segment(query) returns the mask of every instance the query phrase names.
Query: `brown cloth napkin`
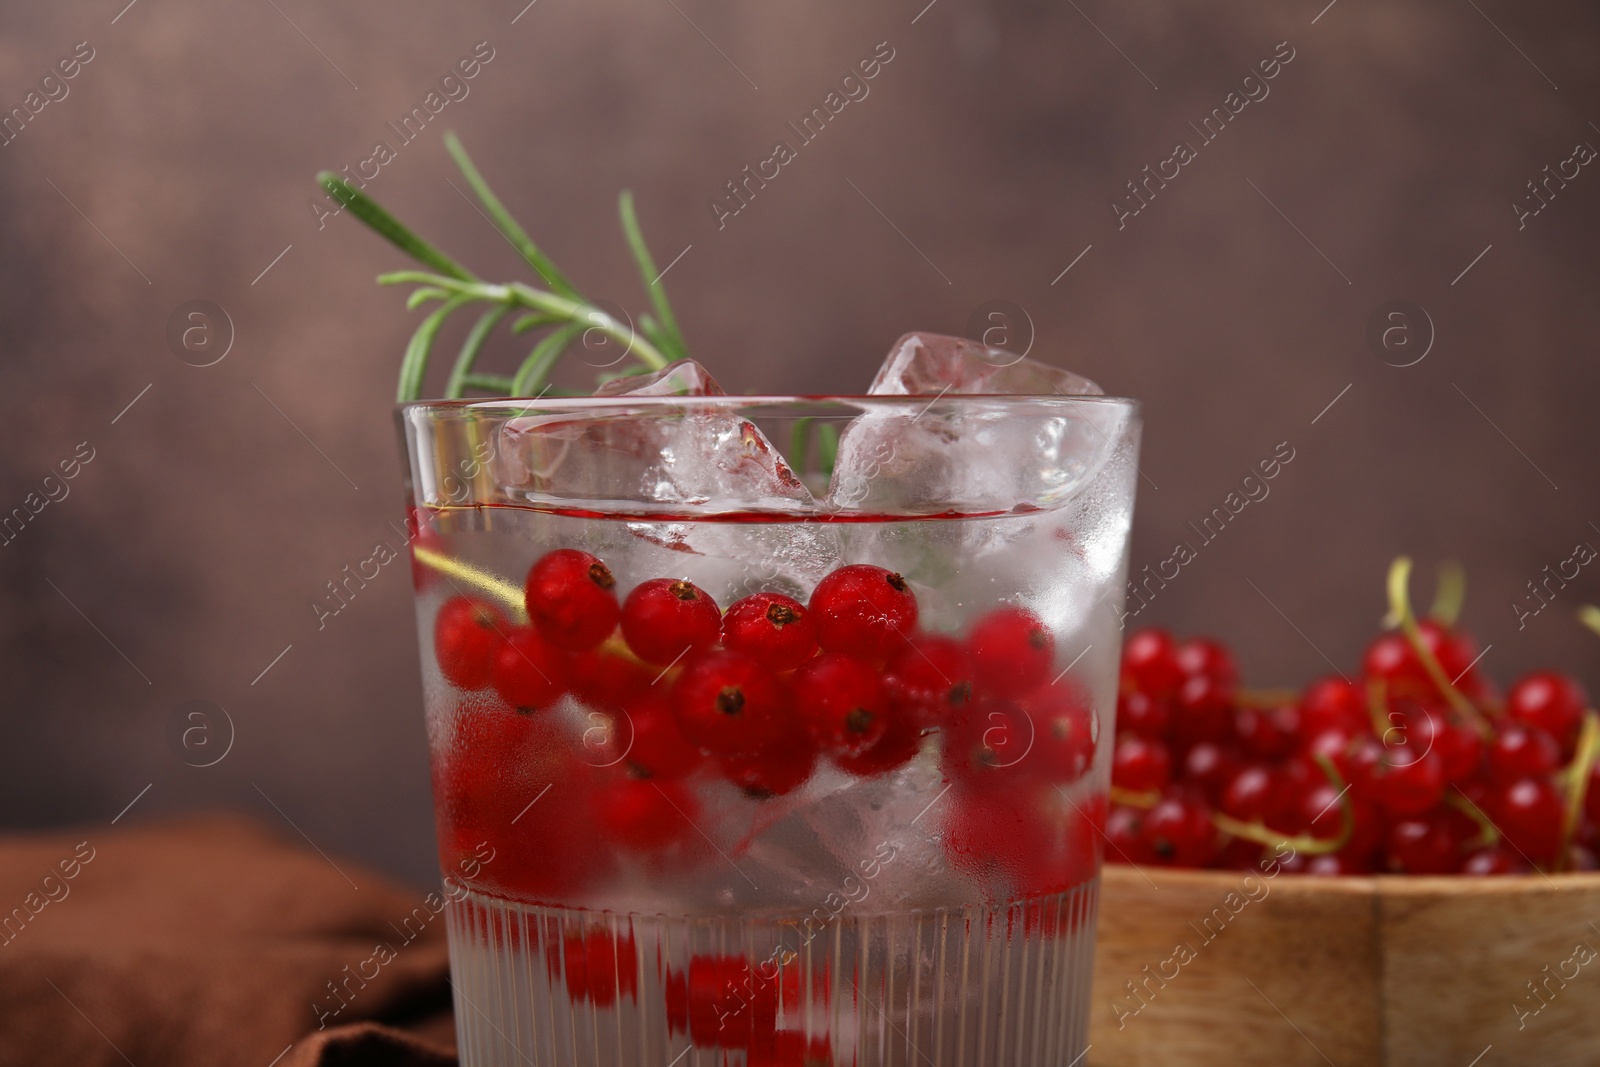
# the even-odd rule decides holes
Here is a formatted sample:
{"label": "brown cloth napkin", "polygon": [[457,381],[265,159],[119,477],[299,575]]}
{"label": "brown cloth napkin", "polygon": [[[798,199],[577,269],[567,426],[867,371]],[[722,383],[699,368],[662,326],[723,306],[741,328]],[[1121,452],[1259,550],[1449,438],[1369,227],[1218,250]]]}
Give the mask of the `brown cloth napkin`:
{"label": "brown cloth napkin", "polygon": [[86,828],[72,833],[0,838],[0,1067],[70,1064],[86,1067],[452,1067],[456,1062],[451,1025],[442,893],[400,888],[364,870],[234,816],[208,816],[117,828]]}

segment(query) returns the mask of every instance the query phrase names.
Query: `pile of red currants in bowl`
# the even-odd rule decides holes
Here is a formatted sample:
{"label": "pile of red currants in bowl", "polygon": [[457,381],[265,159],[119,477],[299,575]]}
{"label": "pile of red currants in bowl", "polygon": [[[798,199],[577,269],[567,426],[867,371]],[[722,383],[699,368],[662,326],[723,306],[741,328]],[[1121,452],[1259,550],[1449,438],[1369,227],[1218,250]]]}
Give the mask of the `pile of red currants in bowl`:
{"label": "pile of red currants in bowl", "polygon": [[1595,759],[1600,733],[1581,684],[1567,674],[1542,669],[1523,676],[1502,697],[1477,668],[1478,644],[1449,618],[1413,619],[1404,592],[1405,560],[1390,583],[1393,627],[1370,642],[1358,673],[1317,680],[1300,693],[1254,694],[1241,690],[1233,657],[1220,643],[1202,638],[1178,642],[1159,628],[1136,631],[1125,640],[1113,760],[1107,862],[1243,869],[1255,867],[1275,846],[1289,871],[1326,875],[1392,872],[1420,874],[1500,874],[1597,869],[1600,850],[1600,784]]}

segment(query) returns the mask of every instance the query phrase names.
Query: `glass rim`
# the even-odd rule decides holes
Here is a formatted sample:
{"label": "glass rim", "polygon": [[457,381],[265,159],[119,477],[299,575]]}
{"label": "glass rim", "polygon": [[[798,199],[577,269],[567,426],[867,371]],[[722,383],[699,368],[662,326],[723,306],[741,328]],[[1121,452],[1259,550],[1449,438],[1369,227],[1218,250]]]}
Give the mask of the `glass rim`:
{"label": "glass rim", "polygon": [[397,403],[394,408],[397,413],[420,412],[440,414],[474,412],[506,414],[518,410],[528,413],[580,412],[594,410],[710,407],[759,408],[831,405],[859,408],[918,406],[947,408],[952,407],[1067,409],[1084,405],[1120,407],[1136,414],[1142,406],[1136,398],[1091,394],[826,394],[804,395],[764,394],[753,395],[691,394],[559,397],[430,399]]}

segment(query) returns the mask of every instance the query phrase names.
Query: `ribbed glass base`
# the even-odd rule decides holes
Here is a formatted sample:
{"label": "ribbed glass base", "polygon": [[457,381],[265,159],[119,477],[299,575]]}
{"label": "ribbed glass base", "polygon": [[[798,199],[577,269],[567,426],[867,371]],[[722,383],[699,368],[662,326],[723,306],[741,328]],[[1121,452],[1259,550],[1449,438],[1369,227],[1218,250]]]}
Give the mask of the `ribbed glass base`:
{"label": "ribbed glass base", "polygon": [[1008,905],[854,916],[848,907],[785,919],[691,919],[528,906],[473,892],[451,902],[447,916],[462,1067],[1069,1067],[1085,1049],[1098,881],[1063,894]]}

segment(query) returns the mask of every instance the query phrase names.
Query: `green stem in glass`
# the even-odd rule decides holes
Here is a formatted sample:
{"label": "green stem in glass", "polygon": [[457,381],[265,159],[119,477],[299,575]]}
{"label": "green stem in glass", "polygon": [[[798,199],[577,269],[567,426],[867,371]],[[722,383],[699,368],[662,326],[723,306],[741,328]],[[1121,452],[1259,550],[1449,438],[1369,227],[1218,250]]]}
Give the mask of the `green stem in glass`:
{"label": "green stem in glass", "polygon": [[803,474],[808,468],[812,430],[815,419],[809,416],[797,419],[792,427],[788,457],[790,464]]}
{"label": "green stem in glass", "polygon": [[824,477],[831,478],[836,462],[839,440],[839,431],[833,422],[824,422],[819,427],[818,437],[819,441],[819,469]]}

